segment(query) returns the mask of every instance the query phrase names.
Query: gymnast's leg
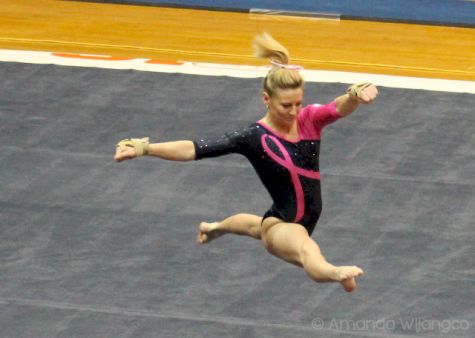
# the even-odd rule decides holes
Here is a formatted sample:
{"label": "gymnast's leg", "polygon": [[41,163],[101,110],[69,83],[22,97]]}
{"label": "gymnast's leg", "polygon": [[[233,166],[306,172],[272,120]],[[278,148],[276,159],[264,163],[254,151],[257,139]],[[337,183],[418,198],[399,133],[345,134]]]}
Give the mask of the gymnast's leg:
{"label": "gymnast's leg", "polygon": [[229,217],[220,222],[213,223],[201,222],[199,229],[199,233],[197,237],[197,242],[201,244],[207,243],[216,238],[228,233],[253,237],[256,239],[261,239],[261,227],[262,217],[249,214],[238,214]]}
{"label": "gymnast's leg", "polygon": [[318,245],[309,235],[307,231],[302,225],[293,223],[285,223],[278,219],[273,217],[269,217],[264,220],[262,230],[262,240],[265,246],[270,253],[286,261],[303,268],[308,275],[316,282],[340,282],[345,290],[350,292],[356,289],[356,284],[355,277],[363,275],[363,271],[359,267],[353,266],[335,266],[329,263],[322,254]]}

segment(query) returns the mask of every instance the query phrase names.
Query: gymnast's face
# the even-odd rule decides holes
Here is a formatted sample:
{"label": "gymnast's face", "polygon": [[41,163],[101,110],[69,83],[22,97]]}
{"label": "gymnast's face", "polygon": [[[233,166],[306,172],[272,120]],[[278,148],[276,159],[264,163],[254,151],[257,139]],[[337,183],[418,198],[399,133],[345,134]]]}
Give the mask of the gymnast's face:
{"label": "gymnast's face", "polygon": [[264,92],[263,97],[264,102],[268,109],[268,113],[269,117],[281,123],[292,123],[296,118],[302,106],[303,98],[303,88],[297,88],[295,89],[278,89],[275,91],[273,96],[269,96],[268,93]]}

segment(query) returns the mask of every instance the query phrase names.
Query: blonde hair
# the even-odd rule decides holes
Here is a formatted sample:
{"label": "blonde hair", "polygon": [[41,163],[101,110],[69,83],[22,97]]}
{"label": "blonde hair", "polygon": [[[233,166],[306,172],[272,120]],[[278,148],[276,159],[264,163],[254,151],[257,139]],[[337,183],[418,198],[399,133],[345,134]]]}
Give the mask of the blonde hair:
{"label": "blonde hair", "polygon": [[297,69],[284,67],[289,64],[289,53],[287,49],[267,33],[263,33],[256,36],[253,42],[254,51],[254,55],[259,58],[269,59],[272,63],[272,67],[269,71],[264,79],[263,86],[264,90],[269,96],[273,96],[276,90],[281,89],[290,89],[303,88],[304,84],[304,79]]}

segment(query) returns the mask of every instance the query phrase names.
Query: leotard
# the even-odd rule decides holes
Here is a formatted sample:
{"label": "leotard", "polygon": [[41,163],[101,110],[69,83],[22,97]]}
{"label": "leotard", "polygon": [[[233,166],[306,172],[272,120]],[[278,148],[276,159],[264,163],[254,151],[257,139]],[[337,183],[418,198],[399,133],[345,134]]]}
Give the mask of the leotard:
{"label": "leotard", "polygon": [[336,110],[335,101],[325,105],[314,104],[302,108],[297,117],[298,140],[290,140],[278,134],[265,124],[261,122],[257,122],[239,130],[213,138],[194,140],[196,160],[236,153],[244,155],[250,162],[273,200],[273,205],[264,215],[263,219],[271,216],[276,217],[286,222],[298,223],[304,226],[311,235],[320,216],[322,209],[319,162],[320,143],[323,128],[341,117]]}

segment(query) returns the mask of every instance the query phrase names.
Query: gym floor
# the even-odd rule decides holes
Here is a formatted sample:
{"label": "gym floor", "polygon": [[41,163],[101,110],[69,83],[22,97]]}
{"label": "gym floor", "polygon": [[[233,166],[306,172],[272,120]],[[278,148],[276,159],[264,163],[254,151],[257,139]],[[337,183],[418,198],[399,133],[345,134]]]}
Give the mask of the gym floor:
{"label": "gym floor", "polygon": [[[115,142],[125,137],[149,136],[155,141],[196,138],[232,131],[262,118],[261,77],[212,76],[101,67],[75,67],[10,60],[0,62],[0,173],[0,337],[464,337],[475,336],[475,274],[473,253],[475,208],[475,177],[474,94],[469,91],[451,92],[409,88],[414,76],[475,84],[473,28],[396,23],[314,19],[186,9],[63,1],[19,1],[10,1],[0,9],[0,57],[11,50],[56,52],[95,55],[99,59],[151,58],[158,63],[195,62],[233,65],[239,74],[239,66],[264,64],[251,58],[250,42],[254,34],[266,29],[287,46],[295,62],[310,70],[318,69],[380,75],[405,76],[407,87],[379,85],[379,100],[325,129],[321,158],[324,211],[313,235],[329,261],[339,265],[359,265],[366,271],[354,293],[345,293],[339,284],[315,284],[300,269],[270,256],[258,240],[228,235],[202,246],[194,243],[200,221],[215,221],[242,211],[261,215],[272,203],[249,164],[237,155],[180,164],[145,157],[117,165],[113,160]],[[327,102],[344,92],[349,84],[325,78],[306,83],[306,103]],[[348,38],[350,31],[360,32],[365,38]]]}

